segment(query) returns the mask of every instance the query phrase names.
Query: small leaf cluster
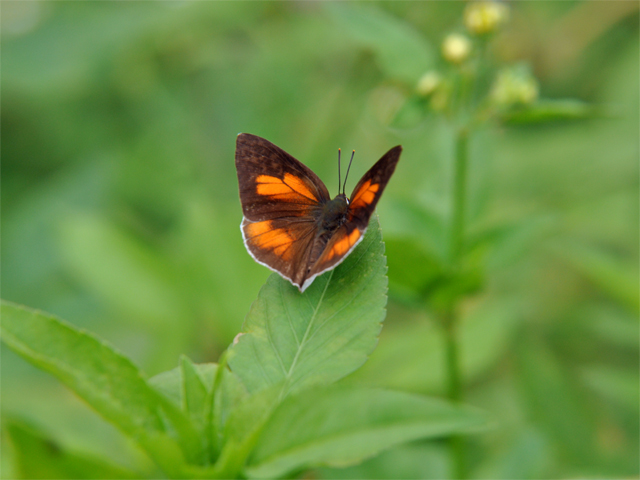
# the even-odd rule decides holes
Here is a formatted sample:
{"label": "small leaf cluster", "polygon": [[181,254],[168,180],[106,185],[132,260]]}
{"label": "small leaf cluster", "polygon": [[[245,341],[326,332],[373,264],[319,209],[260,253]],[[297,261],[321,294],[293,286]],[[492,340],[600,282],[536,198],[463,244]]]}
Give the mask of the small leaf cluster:
{"label": "small leaf cluster", "polygon": [[[462,28],[445,36],[441,45],[441,65],[426,72],[420,77],[415,86],[415,96],[403,110],[409,110],[412,102],[422,106],[423,114],[437,113],[445,115],[454,124],[474,128],[488,121],[496,121],[503,124],[522,123],[538,123],[546,121],[569,120],[592,117],[597,111],[585,103],[574,100],[540,99],[540,85],[527,62],[501,65],[494,57],[493,50],[496,37],[509,21],[510,13],[507,3],[491,0],[469,2],[464,11]],[[397,121],[401,122],[402,110]]]}

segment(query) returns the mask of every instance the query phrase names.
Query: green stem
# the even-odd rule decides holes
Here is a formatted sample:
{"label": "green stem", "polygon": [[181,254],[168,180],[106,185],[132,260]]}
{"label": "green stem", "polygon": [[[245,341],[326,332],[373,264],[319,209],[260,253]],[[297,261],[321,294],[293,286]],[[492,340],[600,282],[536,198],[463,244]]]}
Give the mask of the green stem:
{"label": "green stem", "polygon": [[450,243],[451,247],[450,258],[452,266],[457,269],[462,250],[464,237],[465,207],[468,147],[468,131],[466,127],[460,127],[456,133],[455,154],[455,163],[453,193],[453,206]]}
{"label": "green stem", "polygon": [[[464,244],[466,187],[468,151],[468,139],[469,133],[466,127],[457,129],[455,144],[455,161],[453,187],[453,198],[450,243],[451,247],[450,256],[451,267],[454,272],[458,270]],[[444,313],[444,326],[446,338],[446,361],[448,384],[448,397],[454,404],[462,401],[462,383],[457,332],[458,321],[455,300],[452,301]],[[463,436],[455,435],[450,438],[450,443],[453,478],[460,479],[467,478],[466,451],[466,443]]]}
{"label": "green stem", "polygon": [[459,364],[459,356],[458,345],[456,339],[456,321],[454,309],[451,306],[445,314],[446,355],[446,362],[448,373],[447,395],[450,400],[457,403],[461,401],[461,380]]}
{"label": "green stem", "polygon": [[[447,378],[448,378],[447,393],[449,400],[455,403],[461,402],[462,396],[462,385],[457,337],[457,323],[456,313],[452,304],[445,313],[444,317]],[[466,445],[464,437],[460,435],[454,435],[449,438],[450,454],[452,469],[452,478],[457,479],[463,479],[467,478],[466,451]]]}

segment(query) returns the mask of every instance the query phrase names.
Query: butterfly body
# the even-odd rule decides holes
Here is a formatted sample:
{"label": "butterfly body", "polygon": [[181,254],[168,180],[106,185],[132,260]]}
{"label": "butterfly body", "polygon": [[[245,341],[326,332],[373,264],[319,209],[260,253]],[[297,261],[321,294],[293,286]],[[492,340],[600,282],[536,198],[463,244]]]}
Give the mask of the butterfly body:
{"label": "butterfly body", "polygon": [[318,220],[318,224],[322,231],[323,232],[333,232],[343,224],[346,222],[348,210],[348,200],[345,194],[339,194],[333,199],[323,205],[322,213]]}
{"label": "butterfly body", "polygon": [[244,216],[241,227],[246,248],[256,261],[275,271],[303,291],[312,283],[316,276],[337,266],[355,247],[363,238],[371,215],[399,159],[401,147],[395,147],[388,152],[367,172],[356,186],[350,199],[342,192],[331,200],[325,185],[310,169],[280,148],[260,137],[248,134],[239,134],[236,145],[236,164],[241,202]]}

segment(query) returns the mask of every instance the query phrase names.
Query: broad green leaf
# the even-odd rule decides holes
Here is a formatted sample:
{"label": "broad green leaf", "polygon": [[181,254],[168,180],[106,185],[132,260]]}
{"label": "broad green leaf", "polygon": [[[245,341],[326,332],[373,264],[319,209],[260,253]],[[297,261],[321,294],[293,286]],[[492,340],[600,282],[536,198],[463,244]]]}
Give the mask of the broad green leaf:
{"label": "broad green leaf", "polygon": [[140,475],[113,464],[105,460],[66,450],[32,426],[11,419],[4,427],[11,440],[11,444],[14,455],[14,468],[18,478],[55,479],[59,478],[72,479],[125,479],[140,478]]}
{"label": "broad green leaf", "polygon": [[442,400],[399,392],[378,389],[336,386],[328,388],[319,388],[289,397],[279,406],[262,432],[248,466],[247,473],[250,477],[269,478],[281,476],[295,469],[321,465],[345,466],[357,463],[397,444],[414,440],[470,432],[487,426],[487,419],[482,413],[468,408],[454,406]]}
{"label": "broad green leaf", "polygon": [[389,77],[402,79],[413,84],[425,71],[433,65],[434,55],[431,45],[416,31],[408,24],[386,12],[368,5],[358,5],[347,2],[327,2],[325,6],[336,22],[342,28],[364,47],[372,50],[377,54],[380,66]]}
{"label": "broad green leaf", "polygon": [[17,353],[36,366],[52,374],[82,398],[106,419],[136,440],[169,476],[181,476],[180,469],[186,459],[195,460],[200,454],[200,440],[191,422],[179,409],[148,385],[141,372],[127,359],[105,342],[75,328],[53,316],[2,301],[2,341]]}
{"label": "broad green leaf", "polygon": [[317,278],[303,294],[276,273],[271,276],[261,290],[245,321],[242,334],[230,349],[229,365],[234,373],[238,375],[250,392],[255,392],[283,381],[283,394],[316,384],[329,384],[352,372],[364,363],[375,346],[385,313],[387,284],[384,248],[377,218],[372,218],[365,237],[352,253],[339,266]]}
{"label": "broad green leaf", "polygon": [[577,120],[589,118],[601,114],[601,109],[582,101],[570,99],[563,100],[542,100],[530,106],[509,110],[501,115],[503,122],[510,124],[527,124],[540,123],[565,120]]}

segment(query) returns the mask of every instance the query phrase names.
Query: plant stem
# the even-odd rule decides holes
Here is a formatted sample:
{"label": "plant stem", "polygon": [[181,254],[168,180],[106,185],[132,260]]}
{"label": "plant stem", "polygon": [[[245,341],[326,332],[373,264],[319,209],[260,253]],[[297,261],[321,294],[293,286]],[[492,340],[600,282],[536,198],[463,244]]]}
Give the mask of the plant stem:
{"label": "plant stem", "polygon": [[452,266],[457,269],[463,244],[464,236],[465,206],[468,147],[468,131],[466,127],[461,127],[456,131],[455,148],[455,161],[454,174],[452,219],[450,240],[451,244],[451,248],[450,257]]}
{"label": "plant stem", "polygon": [[[456,312],[452,304],[444,315],[446,361],[447,375],[448,381],[447,390],[448,398],[454,403],[459,403],[462,398],[462,387],[457,337]],[[457,479],[463,479],[467,478],[466,464],[466,445],[464,437],[459,435],[454,435],[449,438],[450,454],[452,469],[452,478]]]}
{"label": "plant stem", "polygon": [[[451,267],[454,272],[458,270],[464,242],[464,236],[466,188],[468,149],[468,139],[469,133],[467,127],[461,127],[456,131],[455,148],[455,160],[452,201],[453,199],[450,241],[451,250],[450,255]],[[444,313],[444,325],[446,341],[446,363],[448,383],[448,398],[454,403],[459,403],[462,399],[462,384],[457,333],[458,321],[455,300],[452,300]],[[460,479],[467,479],[466,452],[466,443],[463,436],[455,435],[450,438],[450,446],[453,478]]]}
{"label": "plant stem", "polygon": [[448,378],[447,393],[448,397],[451,401],[456,403],[461,401],[461,383],[459,363],[459,353],[456,338],[456,321],[454,309],[452,306],[445,314],[446,357],[446,362],[448,374]]}

